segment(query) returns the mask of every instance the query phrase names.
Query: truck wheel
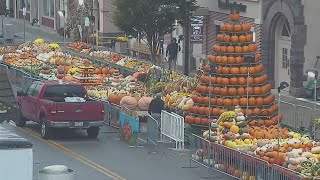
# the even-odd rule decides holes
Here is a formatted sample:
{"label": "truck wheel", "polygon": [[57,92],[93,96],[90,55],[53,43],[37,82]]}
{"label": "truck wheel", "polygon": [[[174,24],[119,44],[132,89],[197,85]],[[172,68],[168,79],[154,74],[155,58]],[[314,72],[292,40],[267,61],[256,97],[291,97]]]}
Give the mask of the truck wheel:
{"label": "truck wheel", "polygon": [[99,133],[99,129],[100,131],[99,127],[91,127],[87,129],[87,131],[88,137],[93,138],[97,138],[97,137]]}
{"label": "truck wheel", "polygon": [[43,139],[47,139],[51,138],[52,134],[52,128],[50,127],[48,127],[47,122],[45,118],[40,119],[42,120],[41,123],[42,121],[41,126],[41,136]]}
{"label": "truck wheel", "polygon": [[16,126],[19,127],[25,127],[27,119],[22,115],[22,114],[20,110],[20,117],[16,122]]}

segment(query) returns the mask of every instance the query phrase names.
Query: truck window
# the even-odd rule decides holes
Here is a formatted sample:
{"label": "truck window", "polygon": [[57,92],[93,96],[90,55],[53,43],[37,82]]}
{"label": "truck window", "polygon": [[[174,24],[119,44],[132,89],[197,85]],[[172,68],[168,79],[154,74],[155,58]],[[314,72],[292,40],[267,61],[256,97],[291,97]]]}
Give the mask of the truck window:
{"label": "truck window", "polygon": [[78,85],[75,86],[71,85],[55,85],[53,86],[47,86],[44,93],[44,97],[63,97],[61,98],[70,97],[85,97],[86,94],[83,87]]}
{"label": "truck window", "polygon": [[33,92],[35,88],[36,84],[32,84],[31,87],[30,85],[27,91],[27,95],[29,96],[32,96],[33,94]]}
{"label": "truck window", "polygon": [[32,94],[32,96],[36,97],[36,95],[37,97],[42,87],[42,84],[37,84]]}

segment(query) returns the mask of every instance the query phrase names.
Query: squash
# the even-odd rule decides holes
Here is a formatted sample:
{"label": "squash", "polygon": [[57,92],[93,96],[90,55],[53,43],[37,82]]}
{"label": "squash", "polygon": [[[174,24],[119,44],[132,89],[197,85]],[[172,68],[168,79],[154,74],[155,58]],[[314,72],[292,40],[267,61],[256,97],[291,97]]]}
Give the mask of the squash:
{"label": "squash", "polygon": [[138,108],[143,111],[147,111],[151,102],[153,99],[152,97],[142,97],[138,102]]}
{"label": "squash", "polygon": [[316,154],[320,154],[320,146],[316,146],[316,147],[311,148],[311,153]]}
{"label": "squash", "polygon": [[137,100],[133,97],[130,96],[126,96],[122,98],[120,102],[120,105],[125,107],[131,110],[135,110],[138,104]]}
{"label": "squash", "polygon": [[230,129],[230,133],[231,132],[235,134],[239,133],[240,129],[238,126],[234,125],[232,125]]}

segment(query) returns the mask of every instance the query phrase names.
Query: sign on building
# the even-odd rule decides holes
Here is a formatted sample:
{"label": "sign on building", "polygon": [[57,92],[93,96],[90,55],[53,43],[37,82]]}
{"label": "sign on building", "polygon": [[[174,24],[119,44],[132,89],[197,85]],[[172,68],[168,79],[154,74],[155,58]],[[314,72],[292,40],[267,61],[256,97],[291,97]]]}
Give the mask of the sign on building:
{"label": "sign on building", "polygon": [[190,18],[192,32],[191,35],[191,42],[196,43],[202,43],[203,39],[203,21],[204,17],[202,16],[194,16]]}

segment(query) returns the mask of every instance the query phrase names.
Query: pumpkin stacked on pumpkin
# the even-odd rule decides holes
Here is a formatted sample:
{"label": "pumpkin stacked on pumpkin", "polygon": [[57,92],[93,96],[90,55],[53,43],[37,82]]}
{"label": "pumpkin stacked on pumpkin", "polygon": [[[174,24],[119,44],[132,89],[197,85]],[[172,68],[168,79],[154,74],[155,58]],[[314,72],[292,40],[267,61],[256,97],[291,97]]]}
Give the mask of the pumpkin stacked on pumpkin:
{"label": "pumpkin stacked on pumpkin", "polygon": [[[275,95],[270,92],[272,85],[268,83],[268,77],[264,73],[264,68],[262,61],[261,54],[257,53],[258,47],[257,43],[253,42],[253,34],[251,30],[251,24],[239,22],[238,15],[230,14],[231,21],[221,24],[221,34],[217,34],[217,42],[213,47],[213,53],[208,56],[208,60],[202,68],[204,74],[199,77],[200,83],[197,85],[192,100],[196,103],[188,109],[191,114],[194,118],[207,119],[210,114],[210,118],[217,118],[223,113],[239,105],[243,114],[251,120],[249,125],[258,126],[263,125],[267,126],[276,125],[278,118],[282,120],[282,116],[277,117],[278,106],[274,103]],[[188,119],[193,119],[189,115]],[[194,123],[190,121],[189,123]]]}

